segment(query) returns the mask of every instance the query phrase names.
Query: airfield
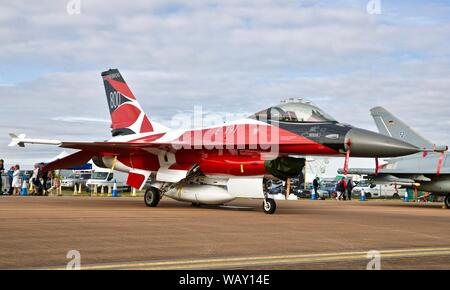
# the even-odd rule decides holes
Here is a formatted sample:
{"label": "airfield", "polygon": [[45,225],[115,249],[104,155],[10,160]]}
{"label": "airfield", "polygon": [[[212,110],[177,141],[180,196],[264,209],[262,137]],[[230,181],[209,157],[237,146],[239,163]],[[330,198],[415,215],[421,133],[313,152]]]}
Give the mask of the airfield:
{"label": "airfield", "polygon": [[76,250],[81,253],[81,269],[361,269],[365,269],[368,262],[367,251],[374,250],[381,252],[381,269],[450,269],[450,210],[443,209],[441,203],[415,204],[398,201],[372,200],[366,202],[329,200],[323,201],[302,200],[296,201],[277,201],[277,213],[273,215],[263,214],[258,200],[235,200],[230,208],[197,208],[188,203],[181,203],[164,198],[156,208],[145,207],[142,197],[94,197],[66,196],[62,197],[2,196],[0,200],[0,269],[36,268],[41,269],[64,269],[68,261],[66,255],[69,250]]}

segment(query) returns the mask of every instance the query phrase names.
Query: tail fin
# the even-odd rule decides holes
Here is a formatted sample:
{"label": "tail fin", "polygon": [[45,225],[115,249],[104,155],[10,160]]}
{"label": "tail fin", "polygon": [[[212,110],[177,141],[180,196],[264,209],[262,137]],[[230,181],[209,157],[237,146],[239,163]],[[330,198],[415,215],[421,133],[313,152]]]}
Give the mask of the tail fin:
{"label": "tail fin", "polygon": [[102,72],[101,76],[103,78],[111,119],[112,136],[127,135],[141,133],[154,132],[153,127],[149,120],[121,75],[118,69],[110,69],[110,70]]}
{"label": "tail fin", "polygon": [[379,132],[384,135],[392,137],[406,142],[414,145],[420,148],[431,149],[434,147],[433,143],[428,140],[415,131],[403,122],[397,118],[391,113],[382,107],[375,107],[370,110]]}

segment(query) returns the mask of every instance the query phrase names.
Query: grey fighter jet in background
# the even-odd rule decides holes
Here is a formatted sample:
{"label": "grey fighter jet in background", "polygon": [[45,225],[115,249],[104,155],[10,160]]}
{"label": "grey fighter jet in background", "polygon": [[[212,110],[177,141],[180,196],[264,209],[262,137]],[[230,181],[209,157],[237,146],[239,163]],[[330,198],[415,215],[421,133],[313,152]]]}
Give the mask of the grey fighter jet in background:
{"label": "grey fighter jet in background", "polygon": [[[393,184],[398,185],[404,188],[409,188],[429,192],[435,195],[443,195],[445,206],[450,209],[450,158],[447,152],[447,146],[437,146],[419,134],[384,108],[380,107],[371,108],[371,114],[375,122],[380,133],[409,143],[425,150],[424,152],[397,158],[390,158],[386,164],[380,165],[377,169],[365,168],[352,168],[348,169],[348,174],[368,175],[364,178],[367,179],[373,184]],[[344,169],[339,169],[338,172],[343,173]]]}

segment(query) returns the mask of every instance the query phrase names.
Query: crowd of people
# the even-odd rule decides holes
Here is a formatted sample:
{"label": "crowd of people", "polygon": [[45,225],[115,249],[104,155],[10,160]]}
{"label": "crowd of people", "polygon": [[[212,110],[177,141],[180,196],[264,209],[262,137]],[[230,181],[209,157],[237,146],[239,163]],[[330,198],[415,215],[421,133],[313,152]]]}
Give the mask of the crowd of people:
{"label": "crowd of people", "polygon": [[352,196],[352,190],[354,186],[352,179],[348,179],[346,182],[346,180],[343,176],[339,181],[336,186],[336,199],[339,200],[351,200]]}
{"label": "crowd of people", "polygon": [[[338,200],[351,200],[352,198],[352,191],[354,187],[354,183],[352,179],[350,179],[346,180],[343,176],[336,184],[336,189],[335,187],[336,194],[335,198]],[[316,177],[313,181],[313,189],[316,194],[317,195],[318,190],[320,186],[320,181],[319,177]]]}
{"label": "crowd of people", "polygon": [[[57,195],[61,195],[61,177],[54,171],[43,171],[42,169],[45,163],[35,164],[32,175],[28,178],[24,172],[20,168],[19,164],[13,165],[7,172],[5,169],[4,160],[0,158],[0,194],[5,195],[19,195],[25,181],[25,186],[29,187],[28,195],[45,195],[52,194],[55,190]],[[6,178],[2,177],[6,174]],[[7,184],[4,184],[5,180]]]}

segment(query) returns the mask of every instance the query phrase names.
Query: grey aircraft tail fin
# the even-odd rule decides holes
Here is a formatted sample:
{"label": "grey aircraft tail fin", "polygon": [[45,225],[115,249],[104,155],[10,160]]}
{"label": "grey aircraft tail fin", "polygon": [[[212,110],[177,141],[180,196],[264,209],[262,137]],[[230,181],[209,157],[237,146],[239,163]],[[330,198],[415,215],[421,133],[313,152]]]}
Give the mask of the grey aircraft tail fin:
{"label": "grey aircraft tail fin", "polygon": [[379,132],[384,135],[392,137],[406,142],[416,146],[420,148],[428,149],[432,149],[435,147],[434,144],[422,136],[396,117],[391,113],[382,107],[373,107],[370,111],[373,118],[375,122]]}

